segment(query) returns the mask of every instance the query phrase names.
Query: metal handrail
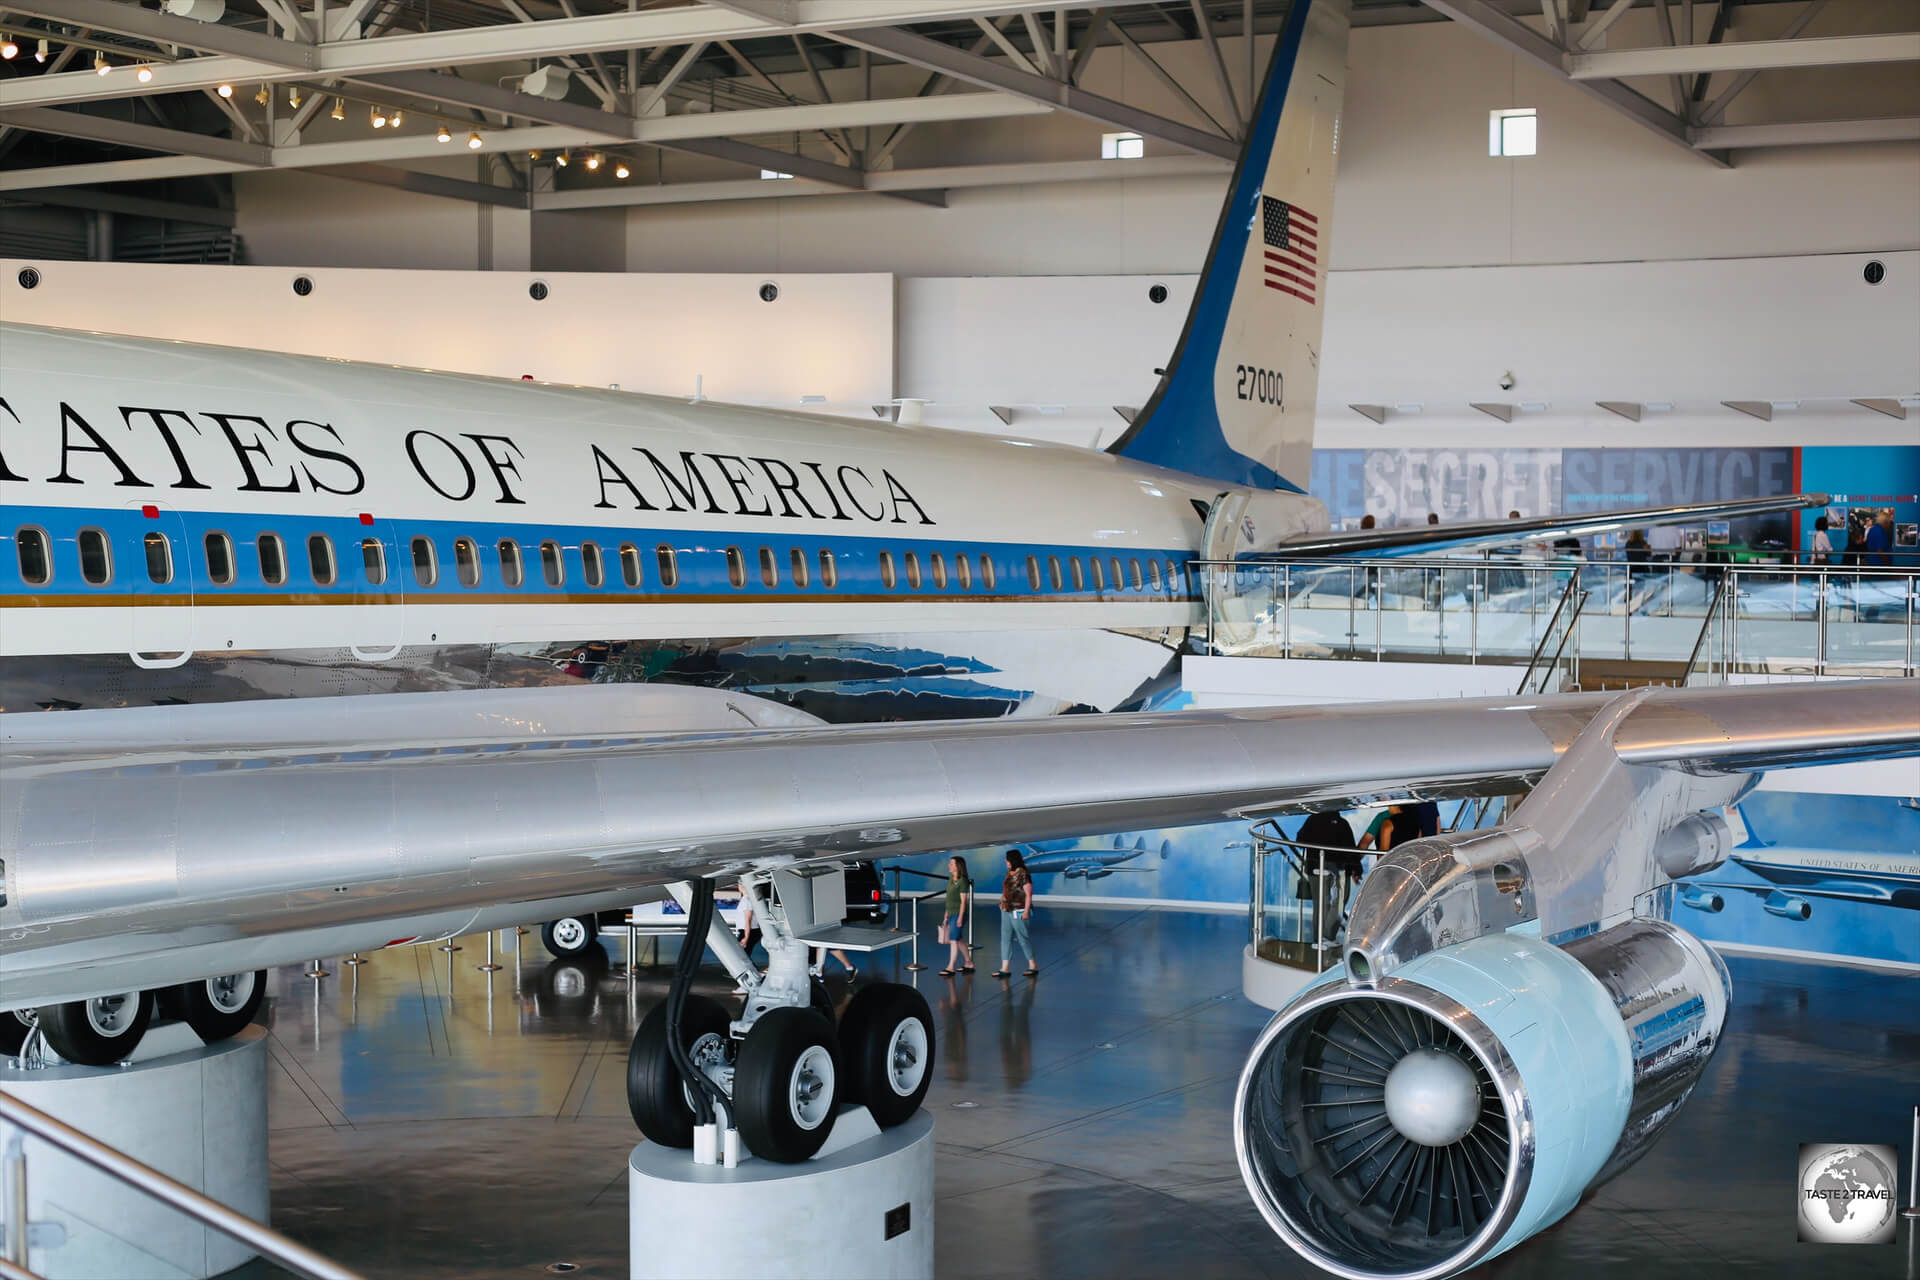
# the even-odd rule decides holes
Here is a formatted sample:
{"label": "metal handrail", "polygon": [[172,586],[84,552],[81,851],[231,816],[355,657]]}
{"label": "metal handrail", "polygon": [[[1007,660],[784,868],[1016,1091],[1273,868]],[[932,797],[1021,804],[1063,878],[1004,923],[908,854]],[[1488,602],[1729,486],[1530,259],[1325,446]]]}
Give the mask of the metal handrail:
{"label": "metal handrail", "polygon": [[[1538,671],[1544,648],[1516,650],[1511,624],[1529,620],[1536,629],[1550,612],[1565,620],[1559,599],[1544,590],[1541,574],[1570,575],[1591,593],[1583,605],[1576,661],[1583,665],[1597,643],[1601,657],[1692,662],[1696,676],[1712,659],[1698,632],[1690,638],[1670,625],[1697,616],[1724,629],[1727,667],[1738,666],[1738,650],[1750,648],[1745,600],[1784,591],[1751,621],[1804,626],[1810,633],[1815,673],[1840,665],[1862,668],[1861,674],[1913,672],[1920,644],[1920,571],[1910,567],[1564,559],[1544,560],[1498,555],[1486,557],[1318,557],[1282,560],[1193,560],[1205,587],[1206,624],[1195,640],[1215,653],[1417,660],[1437,654],[1473,662],[1511,662]],[[1885,626],[1869,651],[1855,649],[1864,641],[1849,637],[1847,654],[1830,653],[1829,631],[1851,605],[1861,612],[1856,620]],[[1386,634],[1388,615],[1431,616],[1418,633]],[[1661,618],[1668,635],[1643,643],[1640,623]],[[1501,637],[1488,648],[1484,615],[1501,620]],[[1535,586],[1490,589],[1509,574]],[[1806,645],[1774,632],[1771,639],[1799,653]],[[1340,611],[1347,616],[1346,639],[1335,638]],[[1302,634],[1314,635],[1309,651],[1301,651]],[[1389,606],[1382,587],[1390,587],[1397,601]],[[1452,622],[1464,611],[1466,627]],[[1375,614],[1369,628],[1362,611]]]}
{"label": "metal handrail", "polygon": [[1578,595],[1567,629],[1561,634],[1560,643],[1548,665],[1556,667],[1565,648],[1568,636],[1574,634],[1577,627],[1579,613],[1589,593],[1580,589],[1578,575],[1569,576],[1567,584],[1530,659],[1517,691],[1522,694],[1528,693],[1533,676],[1547,643],[1552,639],[1562,613],[1566,610],[1569,600]]}
{"label": "metal handrail", "polygon": [[[0,1118],[212,1228],[243,1243],[282,1268],[311,1280],[362,1280],[361,1276],[234,1210],[7,1093],[0,1090]],[[24,1269],[16,1274],[0,1272],[8,1280],[38,1280]],[[10,1231],[27,1232],[26,1222],[9,1223]]]}
{"label": "metal handrail", "polygon": [[1696,638],[1686,664],[1678,681],[1678,685],[1684,688],[1689,684],[1708,637],[1720,615],[1723,599],[1729,589],[1730,576],[1723,576],[1717,586],[1709,606],[1699,634]]}

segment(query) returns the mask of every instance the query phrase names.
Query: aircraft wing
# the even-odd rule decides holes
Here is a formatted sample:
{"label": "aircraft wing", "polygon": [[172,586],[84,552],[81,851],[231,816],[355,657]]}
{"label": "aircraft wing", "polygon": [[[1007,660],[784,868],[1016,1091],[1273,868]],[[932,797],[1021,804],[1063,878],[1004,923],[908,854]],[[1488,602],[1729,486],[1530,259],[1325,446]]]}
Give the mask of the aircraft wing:
{"label": "aircraft wing", "polygon": [[1505,520],[1491,520],[1325,533],[1289,539],[1273,551],[1249,558],[1287,560],[1359,553],[1388,554],[1479,550],[1527,541],[1547,541],[1670,524],[1694,524],[1759,515],[1782,514],[1829,505],[1828,494],[1801,494],[1715,503],[1616,510]]}
{"label": "aircraft wing", "polygon": [[[840,856],[871,857],[1216,821],[1395,799],[1503,792],[1545,773],[1611,694],[979,721],[799,727],[676,734],[625,731],[611,689],[586,688],[321,699],[34,714],[0,718],[0,1009],[37,1005],[621,905],[665,883],[763,865]],[[1656,691],[1632,709],[1612,736],[1623,760],[1703,772],[1742,771],[1920,752],[1920,680]],[[490,699],[515,711],[488,721]]]}

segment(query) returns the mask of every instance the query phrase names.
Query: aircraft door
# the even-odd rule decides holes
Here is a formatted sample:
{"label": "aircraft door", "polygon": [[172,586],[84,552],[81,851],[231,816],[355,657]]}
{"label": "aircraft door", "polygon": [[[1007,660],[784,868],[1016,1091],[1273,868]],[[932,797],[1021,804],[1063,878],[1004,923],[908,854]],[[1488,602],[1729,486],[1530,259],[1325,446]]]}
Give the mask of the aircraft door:
{"label": "aircraft door", "polygon": [[113,551],[123,562],[113,568],[124,582],[129,606],[129,651],[132,661],[141,668],[160,669],[182,666],[192,655],[195,606],[195,564],[184,521],[175,509],[150,503],[129,505],[131,537],[114,539]]}
{"label": "aircraft door", "polygon": [[350,546],[341,547],[341,582],[352,589],[351,625],[352,629],[351,653],[356,660],[378,662],[398,656],[404,640],[405,584],[412,569],[398,534],[390,522],[359,515],[360,529]]}
{"label": "aircraft door", "polygon": [[1202,554],[1206,564],[1202,584],[1208,616],[1208,630],[1215,653],[1232,654],[1246,651],[1253,644],[1258,631],[1258,613],[1272,602],[1254,597],[1267,593],[1248,591],[1255,581],[1254,574],[1245,578],[1231,563],[1254,542],[1254,527],[1248,512],[1251,497],[1245,492],[1220,493],[1210,508],[1203,535]]}

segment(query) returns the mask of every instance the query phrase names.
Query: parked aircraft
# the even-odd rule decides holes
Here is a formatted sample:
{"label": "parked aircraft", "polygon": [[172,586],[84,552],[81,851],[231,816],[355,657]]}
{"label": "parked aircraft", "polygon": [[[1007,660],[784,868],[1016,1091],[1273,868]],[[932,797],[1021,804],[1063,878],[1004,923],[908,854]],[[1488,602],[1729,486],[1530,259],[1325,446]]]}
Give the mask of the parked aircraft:
{"label": "parked aircraft", "polygon": [[[1340,0],[1298,0],[1279,38],[1180,343],[1154,396],[1110,453],[667,399],[12,326],[0,330],[0,950],[0,1010],[32,1009],[33,1037],[74,1062],[112,1063],[139,1041],[157,998],[210,1039],[242,1028],[260,1004],[264,966],[623,906],[670,889],[748,994],[739,1016],[690,992],[697,947],[629,1049],[629,1105],[649,1139],[710,1146],[723,1122],[762,1158],[801,1160],[821,1147],[843,1100],[895,1125],[916,1110],[931,1080],[932,1016],[913,990],[864,986],[836,1028],[809,1008],[808,943],[847,934],[838,860],[1254,816],[1320,805],[1479,793],[1541,778],[1516,827],[1405,846],[1408,919],[1356,915],[1348,963],[1309,999],[1344,1020],[1327,1034],[1386,1078],[1403,1057],[1445,1119],[1500,1129],[1505,1164],[1471,1163],[1477,1199],[1436,1176],[1460,1140],[1421,1128],[1388,1078],[1386,1120],[1400,1136],[1317,1182],[1285,1164],[1289,1144],[1343,1141],[1287,1109],[1324,1052],[1267,1037],[1248,1070],[1254,1099],[1240,1136],[1249,1185],[1281,1235],[1316,1262],[1438,1272],[1523,1240],[1636,1155],[1659,1122],[1626,1108],[1642,1078],[1592,948],[1656,949],[1702,991],[1662,1035],[1711,1044],[1725,1003],[1686,934],[1634,920],[1635,896],[1723,856],[1706,816],[1764,768],[1915,749],[1911,683],[1295,710],[1047,717],[1052,710],[1127,708],[1164,686],[1203,605],[1190,560],[1380,549],[1373,534],[1329,534],[1325,509],[1284,479],[1306,474],[1348,22]],[[1544,973],[1583,1014],[1565,1055],[1611,1046],[1598,1101],[1542,1074],[1508,1025],[1455,1016],[1429,960],[1468,949],[1485,991],[1523,1016]],[[1650,523],[1639,511],[1427,531],[1436,546]],[[974,722],[815,724],[817,718],[943,715],[934,668],[991,691],[971,705],[1012,714]],[[752,893],[770,962],[758,969],[711,914],[716,880]],[[1422,1003],[1464,1029],[1452,1041],[1408,1024],[1409,1040],[1344,1005]],[[749,637],[792,687],[775,699],[739,692],[727,659]],[[1541,926],[1505,969],[1452,921]],[[878,686],[859,700],[804,696],[813,670],[866,671]],[[1817,495],[1664,512],[1689,522],[1823,503]],[[1606,1167],[1560,1160],[1569,1113],[1588,1148],[1632,1129]],[[1549,829],[1561,796],[1594,816]]]}

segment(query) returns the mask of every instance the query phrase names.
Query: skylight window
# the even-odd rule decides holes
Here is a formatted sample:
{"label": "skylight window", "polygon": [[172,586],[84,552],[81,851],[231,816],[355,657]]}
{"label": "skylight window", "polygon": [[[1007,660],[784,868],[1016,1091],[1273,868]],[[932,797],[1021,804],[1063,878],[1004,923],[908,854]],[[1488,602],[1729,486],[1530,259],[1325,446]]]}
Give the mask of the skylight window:
{"label": "skylight window", "polygon": [[1133,159],[1142,158],[1144,154],[1144,138],[1141,134],[1126,132],[1103,134],[1102,139],[1102,159]]}
{"label": "skylight window", "polygon": [[1490,118],[1489,155],[1497,157],[1534,156],[1537,151],[1537,108],[1517,108],[1491,111]]}

